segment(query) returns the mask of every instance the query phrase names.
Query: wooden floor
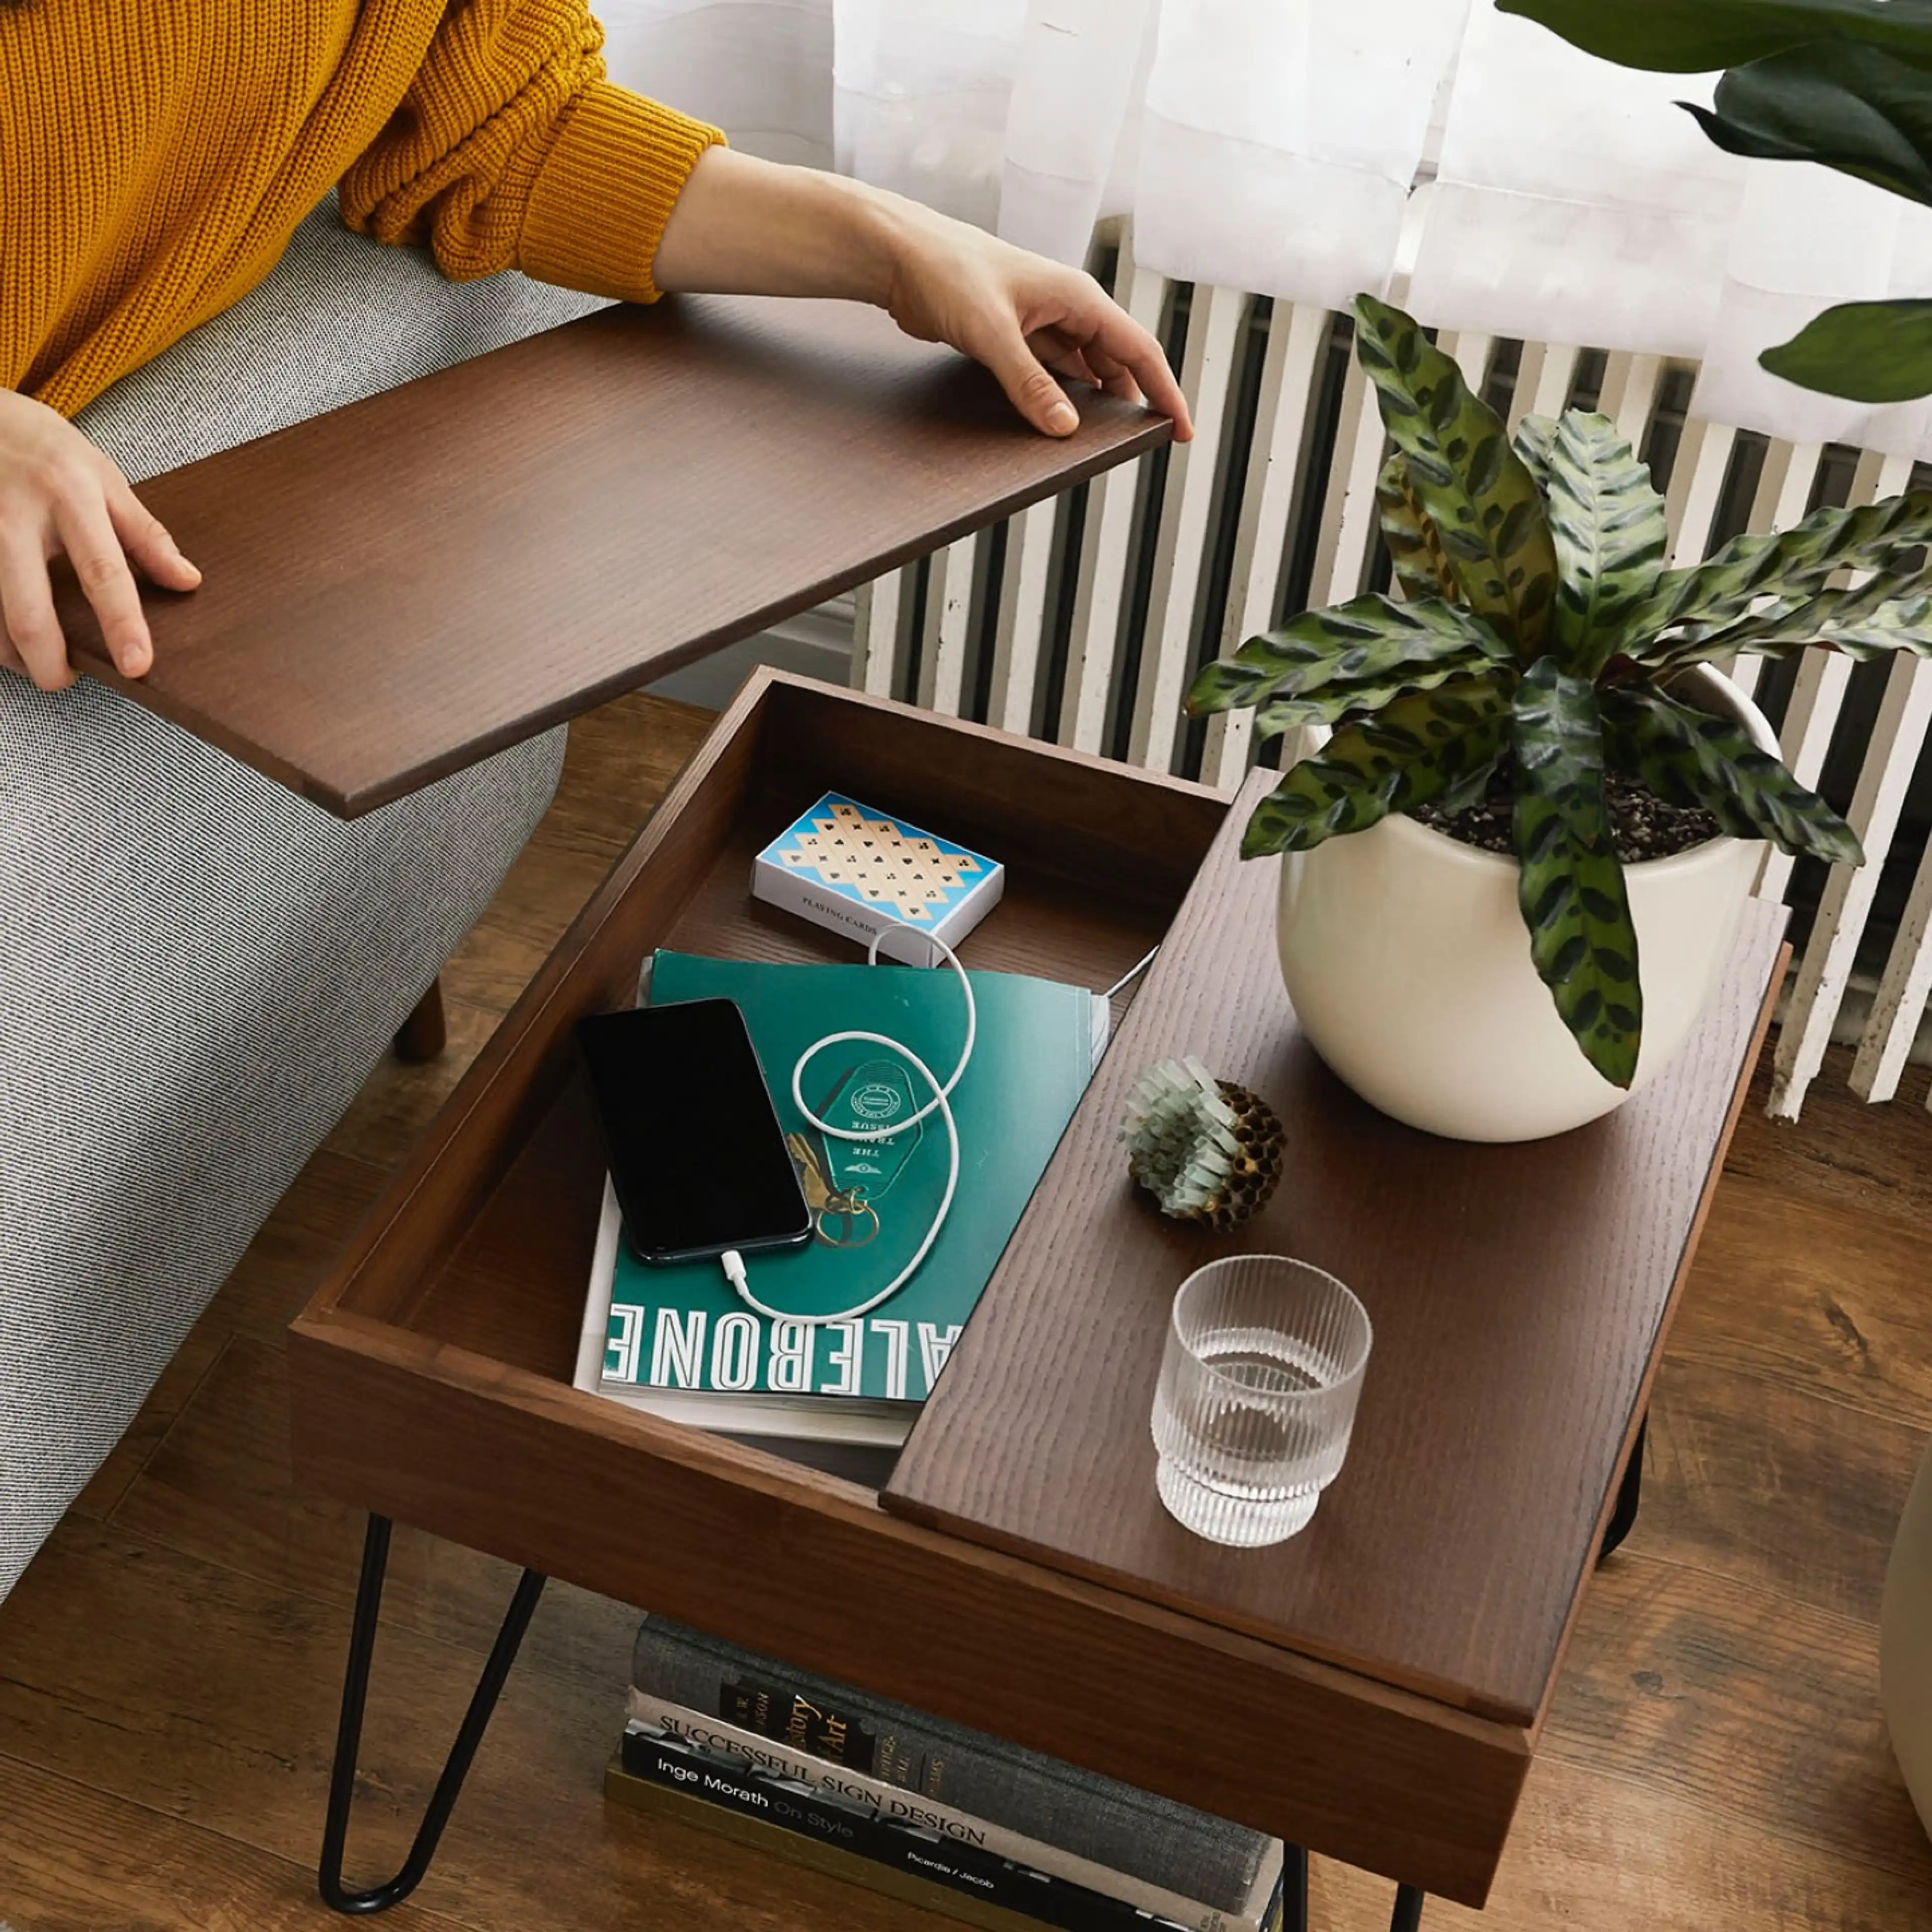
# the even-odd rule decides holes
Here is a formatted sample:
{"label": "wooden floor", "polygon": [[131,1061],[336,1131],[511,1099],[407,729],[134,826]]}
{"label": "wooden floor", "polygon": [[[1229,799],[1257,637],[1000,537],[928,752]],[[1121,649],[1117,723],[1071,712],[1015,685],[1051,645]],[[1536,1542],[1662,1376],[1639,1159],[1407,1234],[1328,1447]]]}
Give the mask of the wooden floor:
{"label": "wooden floor", "polygon": [[[1746,1114],[1659,1387],[1642,1520],[1593,1588],[1489,1913],[1431,1904],[1424,1924],[1520,1932],[1720,1932],[1772,1928],[1888,1932],[1932,1927],[1932,1860],[1888,1750],[1875,1700],[1875,1622],[1890,1533],[1932,1420],[1932,1130],[1921,1072],[1894,1106],[1870,1112],[1846,1099],[1835,1066],[1794,1130]],[[381,1067],[163,1378],[140,1418],[0,1612],[0,1917],[20,1932],[259,1932],[330,1924],[311,1887],[362,1526],[290,1492],[281,1333],[326,1262],[698,737],[701,716],[633,698],[579,724],[559,802],[450,974],[452,1048],[432,1068]],[[602,1803],[598,1779],[620,1725],[632,1610],[553,1586],[429,1881],[388,1922],[398,1932],[734,1927],[761,1932],[870,1932],[949,1923]],[[401,1532],[376,1670],[350,1877],[368,1880],[398,1863],[512,1580],[501,1564]],[[1391,1888],[1318,1864],[1315,1923],[1326,1932],[1381,1932]]]}

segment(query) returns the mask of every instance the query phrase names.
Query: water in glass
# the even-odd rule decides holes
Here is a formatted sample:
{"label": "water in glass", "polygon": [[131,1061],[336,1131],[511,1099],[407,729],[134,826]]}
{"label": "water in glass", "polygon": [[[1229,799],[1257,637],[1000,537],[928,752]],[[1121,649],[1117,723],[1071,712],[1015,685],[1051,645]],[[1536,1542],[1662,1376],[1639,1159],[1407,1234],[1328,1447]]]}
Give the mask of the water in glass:
{"label": "water in glass", "polygon": [[1214,1541],[1249,1546],[1280,1541],[1304,1528],[1345,1459],[1371,1334],[1365,1311],[1342,1284],[1308,1265],[1276,1257],[1235,1257],[1198,1272],[1178,1295],[1152,1418],[1160,1495],[1170,1512],[1188,1528]]}

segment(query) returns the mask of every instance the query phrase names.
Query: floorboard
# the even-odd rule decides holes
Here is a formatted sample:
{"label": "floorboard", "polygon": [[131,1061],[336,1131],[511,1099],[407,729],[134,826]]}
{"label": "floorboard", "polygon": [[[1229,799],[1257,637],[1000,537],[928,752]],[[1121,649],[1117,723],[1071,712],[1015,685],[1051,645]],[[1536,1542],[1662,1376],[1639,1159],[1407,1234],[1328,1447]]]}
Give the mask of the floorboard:
{"label": "floorboard", "polygon": [[[1486,1916],[1432,1903],[1430,1932],[1903,1932],[1932,1926],[1932,1860],[1886,1747],[1876,1701],[1874,1622],[1892,1524],[1932,1420],[1932,1306],[1924,1251],[1932,1214],[1932,1127],[1918,1072],[1900,1102],[1874,1111],[1850,1098],[1836,1056],[1795,1128],[1746,1113],[1658,1386],[1644,1516],[1586,1602],[1508,1858]],[[380,1066],[196,1328],[130,1431],[0,1613],[0,1919],[20,1932],[255,1932],[328,1925],[311,1877],[362,1529],[344,1513],[294,1496],[289,1480],[282,1332],[327,1263],[702,734],[704,715],[636,697],[578,723],[556,805],[445,976],[452,1045],[437,1063]],[[902,1932],[951,1923],[602,1801],[597,1781],[619,1726],[632,1610],[553,1585],[428,1886],[387,1924],[398,1932],[532,1932],[727,1927],[757,1932]],[[392,1560],[350,1875],[367,1878],[398,1857],[514,1578],[502,1564],[400,1530]],[[1318,1861],[1313,1898],[1321,1932],[1382,1932],[1390,1888]]]}

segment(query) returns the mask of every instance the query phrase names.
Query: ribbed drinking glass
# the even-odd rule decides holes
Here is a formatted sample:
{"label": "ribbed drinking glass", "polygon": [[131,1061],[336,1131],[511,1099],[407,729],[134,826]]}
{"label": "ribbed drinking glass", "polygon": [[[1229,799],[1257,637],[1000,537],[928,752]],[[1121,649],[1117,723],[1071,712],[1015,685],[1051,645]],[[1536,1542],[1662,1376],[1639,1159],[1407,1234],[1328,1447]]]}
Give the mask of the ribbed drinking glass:
{"label": "ribbed drinking glass", "polygon": [[1306,1526],[1346,1457],[1372,1335],[1363,1304],[1341,1282],[1312,1265],[1283,1257],[1245,1255],[1214,1262],[1186,1279],[1174,1304],[1152,1417],[1160,1496],[1170,1513],[1187,1528],[1216,1543],[1252,1547],[1286,1540]]}

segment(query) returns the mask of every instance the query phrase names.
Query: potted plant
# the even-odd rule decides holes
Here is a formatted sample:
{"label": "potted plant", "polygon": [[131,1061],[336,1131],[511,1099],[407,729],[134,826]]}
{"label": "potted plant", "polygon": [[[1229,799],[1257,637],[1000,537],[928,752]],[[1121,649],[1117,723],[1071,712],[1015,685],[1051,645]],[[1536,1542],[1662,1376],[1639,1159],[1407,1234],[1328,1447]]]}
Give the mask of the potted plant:
{"label": "potted plant", "polygon": [[[1787,533],[1741,536],[1705,564],[1666,570],[1665,510],[1644,466],[1603,416],[1526,419],[1514,439],[1411,317],[1366,295],[1356,299],[1356,347],[1394,446],[1378,493],[1402,598],[1372,594],[1302,615],[1202,671],[1189,700],[1196,713],[1251,706],[1262,736],[1325,727],[1327,742],[1291,766],[1246,826],[1244,856],[1284,855],[1278,932],[1285,980],[1304,1030],[1335,1071],[1374,1105],[1415,1126],[1462,1138],[1500,1141],[1542,1137],[1598,1118],[1655,1073],[1683,1042],[1714,988],[1766,842],[1835,862],[1862,860],[1851,828],[1785,768],[1762,715],[1710,664],[1742,651],[1781,656],[1818,644],[1859,656],[1932,648],[1932,597],[1922,589],[1918,552],[1932,535],[1932,496],[1916,494],[1851,511],[1820,510]],[[1832,587],[1845,566],[1871,574],[1853,588]]]}

